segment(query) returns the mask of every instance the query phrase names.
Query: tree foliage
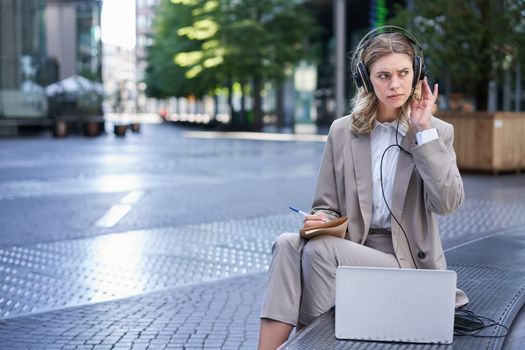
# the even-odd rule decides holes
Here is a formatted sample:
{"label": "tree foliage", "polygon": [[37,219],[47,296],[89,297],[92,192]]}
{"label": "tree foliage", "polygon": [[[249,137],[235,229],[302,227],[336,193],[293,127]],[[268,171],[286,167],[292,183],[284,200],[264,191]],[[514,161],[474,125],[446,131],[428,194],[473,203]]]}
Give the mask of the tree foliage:
{"label": "tree foliage", "polygon": [[187,79],[186,76],[191,68],[187,66],[175,64],[175,55],[180,52],[189,52],[200,49],[201,40],[193,39],[178,34],[180,30],[191,25],[193,21],[192,11],[194,7],[183,4],[177,4],[167,0],[163,0],[156,10],[154,25],[153,44],[147,48],[147,65],[145,77],[145,82],[147,86],[146,92],[149,97],[164,98],[186,96],[190,95],[201,96],[207,93],[213,86],[209,86],[210,76],[203,76],[193,79]]}
{"label": "tree foliage", "polygon": [[199,95],[218,86],[231,86],[233,82],[251,83],[254,100],[254,110],[256,118],[260,118],[260,92],[263,82],[268,80],[279,81],[284,78],[286,69],[298,61],[308,57],[303,46],[317,30],[314,19],[307,11],[301,0],[165,0],[158,11],[153,39],[155,43],[149,50],[146,82],[151,96],[183,96],[189,93]]}
{"label": "tree foliage", "polygon": [[436,1],[414,0],[412,9],[398,7],[396,16],[390,22],[406,27],[416,35],[422,43],[429,67],[433,76],[442,78],[449,76],[456,90],[475,96],[478,109],[486,109],[489,80],[500,80],[502,71],[520,60],[524,63],[525,29],[525,0],[474,0],[470,1],[456,0],[444,0]]}

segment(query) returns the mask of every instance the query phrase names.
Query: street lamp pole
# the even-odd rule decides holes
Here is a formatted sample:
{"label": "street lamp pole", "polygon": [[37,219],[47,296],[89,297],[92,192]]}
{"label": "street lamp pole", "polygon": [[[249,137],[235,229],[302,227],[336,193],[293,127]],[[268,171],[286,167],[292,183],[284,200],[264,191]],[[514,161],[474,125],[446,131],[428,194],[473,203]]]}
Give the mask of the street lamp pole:
{"label": "street lamp pole", "polygon": [[335,90],[335,114],[334,119],[341,117],[345,111],[345,80],[346,76],[345,71],[346,35],[346,0],[334,0],[333,7],[334,10],[336,45]]}

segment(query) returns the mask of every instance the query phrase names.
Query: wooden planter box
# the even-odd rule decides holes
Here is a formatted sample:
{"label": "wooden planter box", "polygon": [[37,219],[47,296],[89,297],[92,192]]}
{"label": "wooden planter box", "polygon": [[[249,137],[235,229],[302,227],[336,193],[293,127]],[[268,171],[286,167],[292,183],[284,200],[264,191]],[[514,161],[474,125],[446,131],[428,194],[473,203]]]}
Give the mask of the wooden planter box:
{"label": "wooden planter box", "polygon": [[497,112],[493,113],[483,112],[437,112],[436,116],[452,124],[455,129],[454,147],[457,155],[458,167],[462,170],[490,171],[495,173],[513,171],[518,172],[525,169],[525,112]]}

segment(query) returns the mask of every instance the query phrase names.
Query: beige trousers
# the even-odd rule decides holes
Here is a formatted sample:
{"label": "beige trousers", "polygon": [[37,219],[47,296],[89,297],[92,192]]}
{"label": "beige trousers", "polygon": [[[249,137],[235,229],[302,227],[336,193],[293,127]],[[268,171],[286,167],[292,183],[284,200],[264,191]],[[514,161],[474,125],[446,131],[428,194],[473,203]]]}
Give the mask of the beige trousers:
{"label": "beige trousers", "polygon": [[379,233],[369,233],[365,246],[348,240],[329,236],[319,236],[307,241],[301,238],[298,233],[283,233],[277,239],[272,248],[272,260],[269,269],[266,288],[260,317],[275,320],[296,326],[298,321],[304,325],[308,325],[317,317],[328,311],[335,303],[335,281],[336,267],[341,266],[399,267],[399,263],[395,257],[390,233],[383,230]]}

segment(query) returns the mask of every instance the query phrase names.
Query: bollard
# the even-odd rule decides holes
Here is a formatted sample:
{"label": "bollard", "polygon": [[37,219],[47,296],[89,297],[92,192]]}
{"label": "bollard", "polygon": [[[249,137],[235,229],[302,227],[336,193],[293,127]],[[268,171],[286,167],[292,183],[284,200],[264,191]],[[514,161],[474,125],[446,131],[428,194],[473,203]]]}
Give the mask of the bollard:
{"label": "bollard", "polygon": [[67,123],[63,120],[55,120],[53,124],[53,136],[57,138],[62,138],[66,136],[67,134]]}
{"label": "bollard", "polygon": [[136,122],[130,124],[130,128],[133,133],[139,133],[140,131],[140,123]]}
{"label": "bollard", "polygon": [[123,124],[115,124],[114,127],[114,132],[115,136],[120,137],[124,137],[126,134],[127,129],[127,125]]}
{"label": "bollard", "polygon": [[100,123],[92,121],[88,122],[87,121],[84,125],[84,132],[85,136],[92,137],[100,135],[101,131]]}

